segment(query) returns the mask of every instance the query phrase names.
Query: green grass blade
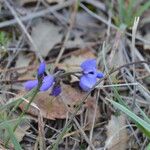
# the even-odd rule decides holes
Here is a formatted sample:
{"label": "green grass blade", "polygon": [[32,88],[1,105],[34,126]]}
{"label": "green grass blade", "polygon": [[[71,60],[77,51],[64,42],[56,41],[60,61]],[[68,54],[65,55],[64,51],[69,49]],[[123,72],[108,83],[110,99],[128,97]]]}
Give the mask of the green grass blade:
{"label": "green grass blade", "polygon": [[[15,124],[19,119],[18,117],[17,119],[5,120],[0,120],[0,128],[5,128],[5,124]],[[21,121],[25,119],[27,118],[22,118],[22,120]]]}
{"label": "green grass blade", "polygon": [[140,6],[138,10],[136,12],[135,16],[137,16],[137,17],[142,15],[144,12],[145,11],[150,7],[150,1],[146,2],[143,6]]}
{"label": "green grass blade", "polygon": [[142,132],[145,133],[146,136],[150,138],[150,124],[145,121],[139,117],[131,111],[124,106],[114,101],[110,101],[115,107],[119,109],[126,114],[135,122],[139,129],[141,129]]}
{"label": "green grass blade", "polygon": [[144,118],[144,120],[150,124],[150,120],[143,110],[137,105],[136,106],[139,110],[141,113],[141,114]]}
{"label": "green grass blade", "polygon": [[11,107],[14,106],[13,111],[15,109],[24,101],[23,98],[28,99],[30,97],[32,97],[35,91],[35,89],[32,90],[25,95],[21,98],[13,99],[15,100],[11,102],[4,105],[0,106],[0,111],[2,111],[3,110]]}
{"label": "green grass blade", "polygon": [[128,7],[126,11],[126,14],[125,21],[129,28],[129,26],[132,26],[134,20],[135,19],[131,17],[133,14],[133,10],[135,5],[137,1],[135,0],[130,0],[129,3]]}
{"label": "green grass blade", "polygon": [[118,0],[119,10],[119,11],[120,24],[123,24],[124,23],[125,9],[125,4],[124,0]]}
{"label": "green grass blade", "polygon": [[5,126],[9,134],[11,140],[14,146],[15,150],[22,150],[22,149],[18,141],[17,140],[17,139],[14,134],[12,129],[9,125],[5,123]]}

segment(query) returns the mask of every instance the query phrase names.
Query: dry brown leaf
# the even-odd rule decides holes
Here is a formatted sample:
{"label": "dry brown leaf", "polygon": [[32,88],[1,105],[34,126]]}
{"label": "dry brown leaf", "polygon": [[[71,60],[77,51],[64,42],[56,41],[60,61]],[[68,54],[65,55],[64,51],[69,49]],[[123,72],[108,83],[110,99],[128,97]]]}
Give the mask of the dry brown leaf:
{"label": "dry brown leaf", "polygon": [[[49,119],[53,120],[58,119],[63,119],[67,117],[68,112],[69,112],[73,113],[75,109],[76,105],[78,105],[80,101],[85,95],[87,93],[84,93],[76,89],[71,87],[70,85],[62,84],[62,91],[63,91],[60,95],[56,97],[50,96],[48,91],[46,92],[42,92],[38,93],[34,101],[27,112],[28,113],[35,116],[38,116],[40,110],[41,113],[43,117]],[[27,103],[27,102],[23,102],[20,106],[21,110],[22,108],[22,111]],[[87,101],[94,101],[94,98],[88,96]],[[81,114],[84,109],[83,107],[79,112],[78,115],[80,112]]]}
{"label": "dry brown leaf", "polygon": [[107,128],[107,139],[105,144],[105,148],[107,148],[109,150],[125,150],[126,148],[128,136],[127,133],[127,129],[125,128],[126,124],[126,117],[123,115],[121,115],[117,117],[113,115],[112,114],[111,119],[108,124],[106,128]]}
{"label": "dry brown leaf", "polygon": [[[36,73],[37,69],[38,65],[40,64],[36,61],[33,61],[36,59],[33,60],[32,58],[32,62],[31,60],[33,66],[37,66],[37,67],[34,67],[31,69],[27,67],[26,66],[27,72],[24,73],[19,75],[18,80],[24,80],[22,81],[30,80],[34,80],[35,78]],[[18,73],[19,68],[17,71]]]}
{"label": "dry brown leaf", "polygon": [[101,114],[100,115],[99,107],[96,107],[96,99],[92,99],[94,100],[87,101],[85,105],[88,109],[87,110],[87,123],[90,127],[92,125],[93,121],[94,117],[93,119],[94,115],[96,109],[95,122],[95,123],[98,122],[99,119]]}
{"label": "dry brown leaf", "polygon": [[[28,55],[27,57],[24,53],[19,53],[18,58],[16,61],[16,66],[17,68],[22,67],[27,67],[31,61],[31,59]],[[25,73],[27,70],[27,68],[19,70],[18,69],[18,73]]]}
{"label": "dry brown leaf", "polygon": [[85,12],[78,12],[76,18],[76,24],[79,26],[83,26],[84,28],[84,30],[88,30],[89,27],[96,24],[96,20],[94,19],[95,18],[89,15]]}
{"label": "dry brown leaf", "polygon": [[47,21],[41,20],[39,20],[36,25],[32,28],[31,36],[36,45],[38,49],[38,50],[43,57],[46,57],[51,49],[58,43],[60,43],[62,38],[62,34],[59,33],[61,28]]}
{"label": "dry brown leaf", "polygon": [[62,62],[63,66],[62,64],[62,69],[66,70],[67,71],[73,71],[77,69],[80,69],[80,64],[87,59],[94,58],[95,58],[95,55],[93,51],[87,49],[87,50],[82,51],[84,52],[81,51],[80,55],[75,55],[75,54],[70,57],[66,59]]}
{"label": "dry brown leaf", "polygon": [[30,127],[30,125],[24,122],[25,123],[23,123],[19,126],[18,127],[15,132],[15,135],[18,141],[18,142],[22,141],[24,136],[25,136],[26,132]]}
{"label": "dry brown leaf", "polygon": [[[86,49],[88,50],[84,50],[84,52],[81,52],[80,55],[70,55],[72,56],[66,59],[62,62],[62,66],[63,67],[60,67],[68,72],[70,72],[80,70],[80,64],[87,59],[94,58],[95,58],[95,55],[93,51]],[[76,76],[71,76],[71,81],[69,82],[75,82],[79,80]]]}

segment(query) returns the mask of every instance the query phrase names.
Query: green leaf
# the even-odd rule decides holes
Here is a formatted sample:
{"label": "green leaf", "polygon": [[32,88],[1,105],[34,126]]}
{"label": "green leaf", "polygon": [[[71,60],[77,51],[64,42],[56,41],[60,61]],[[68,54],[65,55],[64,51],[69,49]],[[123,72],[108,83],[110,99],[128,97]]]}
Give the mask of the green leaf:
{"label": "green leaf", "polygon": [[110,101],[115,107],[119,109],[130,117],[135,123],[140,130],[144,133],[145,133],[146,136],[150,138],[150,124],[139,117],[127,108],[124,106],[114,101]]}

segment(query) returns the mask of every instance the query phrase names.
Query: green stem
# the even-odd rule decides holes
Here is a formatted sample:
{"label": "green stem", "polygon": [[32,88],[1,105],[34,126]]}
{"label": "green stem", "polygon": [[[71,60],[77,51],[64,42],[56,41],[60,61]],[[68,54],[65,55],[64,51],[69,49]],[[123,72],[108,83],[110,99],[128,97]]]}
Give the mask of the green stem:
{"label": "green stem", "polygon": [[[22,118],[26,112],[29,108],[31,104],[35,98],[40,89],[40,88],[42,84],[42,78],[39,78],[38,81],[38,85],[35,89],[35,91],[33,91],[33,95],[30,100],[28,104],[26,106],[24,110],[19,117],[18,121],[13,129],[13,132],[15,132],[22,119]],[[5,143],[5,146],[7,146],[10,139],[9,137],[8,139]]]}

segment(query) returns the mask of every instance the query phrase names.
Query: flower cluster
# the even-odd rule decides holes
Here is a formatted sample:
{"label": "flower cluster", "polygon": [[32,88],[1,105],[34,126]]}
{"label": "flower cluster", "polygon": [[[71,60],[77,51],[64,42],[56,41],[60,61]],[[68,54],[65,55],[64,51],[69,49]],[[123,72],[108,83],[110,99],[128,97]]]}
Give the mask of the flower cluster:
{"label": "flower cluster", "polygon": [[[53,86],[53,88],[51,92],[51,95],[56,96],[60,94],[61,90],[61,89],[60,87],[55,85],[55,79],[53,75],[50,75],[44,76],[44,74],[46,66],[45,62],[42,62],[39,67],[37,73],[39,78],[43,78],[41,88],[40,86],[40,91],[46,91],[51,87]],[[30,90],[36,87],[37,87],[38,83],[38,79],[34,80],[32,80],[25,82],[24,86],[26,90]]]}
{"label": "flower cluster", "polygon": [[[61,90],[60,83],[56,81],[56,79],[53,75],[49,75],[45,76],[44,74],[46,66],[45,62],[41,62],[41,64],[40,64],[37,72],[38,76],[38,79],[34,80],[27,81],[24,85],[24,86],[26,90],[30,90],[38,86],[39,78],[42,78],[42,84],[40,88],[40,91],[46,91],[52,87],[51,93],[50,94],[54,96],[58,96],[61,92]],[[89,91],[95,84],[97,80],[97,78],[103,78],[104,76],[105,75],[101,72],[97,71],[96,62],[96,60],[94,59],[89,59],[85,61],[81,64],[82,73],[81,71],[82,74],[80,78],[79,85],[83,91]]]}

